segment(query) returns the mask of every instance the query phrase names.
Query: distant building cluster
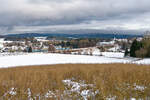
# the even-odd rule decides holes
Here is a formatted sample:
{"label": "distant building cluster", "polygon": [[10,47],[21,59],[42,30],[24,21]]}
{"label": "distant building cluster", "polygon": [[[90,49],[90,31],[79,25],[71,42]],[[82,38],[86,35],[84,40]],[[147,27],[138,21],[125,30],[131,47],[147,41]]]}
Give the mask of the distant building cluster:
{"label": "distant building cluster", "polygon": [[6,40],[3,38],[0,39],[0,52],[49,52],[47,51],[51,49],[48,49],[53,45],[50,45],[50,41],[48,39],[47,41],[45,37],[38,37],[34,38],[26,39],[18,41],[14,41]]}
{"label": "distant building cluster", "polygon": [[[56,53],[70,54],[87,55],[102,55],[101,52],[125,52],[125,50],[126,50],[130,51],[130,47],[134,39],[135,38],[125,39],[116,39],[118,38],[110,39],[102,39],[98,41],[93,39],[93,40],[87,38],[82,40],[83,39],[63,39],[65,40],[59,39],[49,39],[46,37],[36,37],[32,38],[26,38],[20,39],[4,38],[0,38],[0,51],[1,53],[6,52],[12,53],[17,52],[29,52],[27,53],[34,52],[39,52]],[[145,39],[146,38],[150,37],[150,32],[146,32],[146,33],[144,36]],[[137,38],[137,41],[141,41],[143,38]]]}

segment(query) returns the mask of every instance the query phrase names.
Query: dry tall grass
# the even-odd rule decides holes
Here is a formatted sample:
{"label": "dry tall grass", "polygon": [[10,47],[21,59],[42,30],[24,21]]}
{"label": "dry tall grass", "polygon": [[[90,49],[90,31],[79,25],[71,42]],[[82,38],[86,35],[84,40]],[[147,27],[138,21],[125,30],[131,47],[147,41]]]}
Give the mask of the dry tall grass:
{"label": "dry tall grass", "polygon": [[[38,66],[22,67],[12,68],[0,69],[0,96],[2,100],[6,100],[10,97],[10,100],[26,100],[29,98],[28,89],[32,90],[31,91],[32,97],[37,97],[35,96],[41,95],[41,98],[48,90],[54,91],[58,90],[61,91],[56,94],[60,96],[56,98],[60,100],[61,94],[65,88],[64,83],[63,85],[61,80],[74,78],[77,81],[83,80],[88,84],[95,84],[94,90],[99,90],[99,94],[93,99],[100,100],[105,100],[106,98],[113,97],[117,99],[115,100],[121,100],[125,99],[127,100],[132,97],[137,98],[143,98],[145,99],[150,97],[150,66],[139,65],[129,64],[64,64],[60,65],[52,65]],[[13,86],[16,90],[17,94],[13,96],[7,93]],[[35,99],[39,100],[39,97]],[[72,93],[72,97],[73,99],[73,95]],[[48,100],[50,99],[45,99]]]}

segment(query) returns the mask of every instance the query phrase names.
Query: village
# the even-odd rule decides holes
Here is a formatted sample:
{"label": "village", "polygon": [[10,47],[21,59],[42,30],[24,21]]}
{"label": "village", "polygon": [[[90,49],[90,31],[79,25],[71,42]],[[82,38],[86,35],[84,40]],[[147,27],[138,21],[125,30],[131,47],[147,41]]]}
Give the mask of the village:
{"label": "village", "polygon": [[[6,53],[4,54],[25,53],[34,53],[38,52],[49,53],[55,53],[66,54],[83,55],[87,55],[102,56],[102,52],[117,52],[124,53],[126,49],[127,50],[129,51],[132,43],[135,38],[121,39],[115,38],[115,37],[111,39],[99,39],[95,41],[93,40],[86,42],[89,39],[80,39],[82,40],[76,39],[67,39],[63,40],[54,38],[50,39],[46,37],[32,37],[32,38],[14,39],[4,38],[0,38],[0,52],[1,54]],[[142,39],[141,37],[136,39],[139,41],[143,40]],[[78,42],[78,41],[82,41],[83,42]],[[78,44],[76,43],[77,41],[78,43]]]}

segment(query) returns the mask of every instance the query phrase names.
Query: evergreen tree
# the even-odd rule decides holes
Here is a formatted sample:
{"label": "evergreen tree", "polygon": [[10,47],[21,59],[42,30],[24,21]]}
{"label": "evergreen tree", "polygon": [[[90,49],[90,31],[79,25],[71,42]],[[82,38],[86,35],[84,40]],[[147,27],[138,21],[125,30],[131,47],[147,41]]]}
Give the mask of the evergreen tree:
{"label": "evergreen tree", "polygon": [[29,53],[33,52],[32,51],[32,47],[30,46],[28,50]]}
{"label": "evergreen tree", "polygon": [[147,53],[146,57],[150,57],[150,46],[148,47],[147,48]]}
{"label": "evergreen tree", "polygon": [[142,43],[137,41],[136,39],[135,39],[132,44],[130,50],[130,56],[132,57],[136,57],[136,51],[141,49],[139,48],[142,48]]}
{"label": "evergreen tree", "polygon": [[124,56],[127,56],[129,53],[128,49],[126,47]]}

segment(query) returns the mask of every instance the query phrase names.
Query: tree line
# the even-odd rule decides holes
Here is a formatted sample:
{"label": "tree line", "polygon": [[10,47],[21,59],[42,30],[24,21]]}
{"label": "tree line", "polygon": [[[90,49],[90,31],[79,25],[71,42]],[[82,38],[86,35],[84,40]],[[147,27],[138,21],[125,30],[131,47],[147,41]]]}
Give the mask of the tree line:
{"label": "tree line", "polygon": [[97,42],[99,42],[99,39],[95,38],[83,38],[79,39],[74,39],[67,41],[63,41],[57,45],[61,45],[63,47],[78,48],[80,48],[91,47],[96,46]]}

